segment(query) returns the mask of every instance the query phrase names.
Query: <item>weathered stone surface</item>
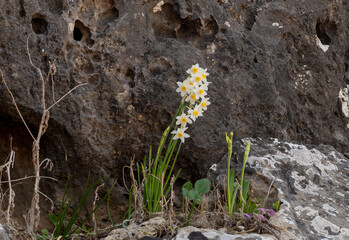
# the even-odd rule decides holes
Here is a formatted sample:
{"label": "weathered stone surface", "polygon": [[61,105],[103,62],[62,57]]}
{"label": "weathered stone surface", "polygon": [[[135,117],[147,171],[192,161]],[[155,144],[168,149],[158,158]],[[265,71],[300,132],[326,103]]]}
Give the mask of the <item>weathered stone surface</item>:
{"label": "weathered stone surface", "polygon": [[[300,239],[309,240],[334,239],[338,240],[343,239],[349,239],[349,219],[348,215],[349,209],[349,159],[347,158],[330,146],[322,145],[301,145],[274,139],[243,139],[243,141],[237,141],[234,148],[237,152],[236,157],[241,160],[245,144],[247,140],[251,140],[251,149],[247,164],[246,173],[252,177],[258,172],[260,175],[252,186],[255,192],[260,195],[260,199],[263,199],[267,194],[270,183],[278,189],[268,196],[273,199],[269,204],[269,206],[278,199],[282,202],[280,210],[269,222],[273,225],[279,227],[281,235],[281,239],[295,239],[288,231]],[[218,178],[225,173],[226,159],[224,157],[216,166],[216,171],[212,170],[208,171],[211,178]],[[240,170],[239,163],[232,167]]]}
{"label": "weathered stone surface", "polygon": [[127,240],[131,238],[132,239],[143,239],[141,238],[147,239],[146,236],[157,236],[158,233],[164,228],[165,224],[165,220],[161,217],[156,217],[151,219],[140,224],[137,224],[133,223],[128,226],[124,228],[116,229],[109,233],[107,237],[106,237],[101,240]]}
{"label": "weathered stone surface", "polygon": [[10,239],[7,233],[5,228],[0,224],[0,239],[3,240],[10,240]]}
{"label": "weathered stone surface", "polygon": [[276,240],[276,238],[270,235],[260,234],[233,234],[235,235],[228,234],[211,229],[201,229],[190,226],[189,227],[181,228],[178,231],[178,232],[177,236],[172,239],[175,240]]}
{"label": "weathered stone surface", "polygon": [[[89,169],[97,176],[105,175],[121,179],[122,168],[134,154],[141,159],[149,145],[156,145],[163,131],[171,119],[180,100],[175,91],[177,81],[184,79],[186,69],[196,62],[208,69],[212,83],[209,95],[212,104],[206,114],[189,129],[190,138],[183,147],[177,165],[183,169],[181,178],[204,174],[212,163],[225,153],[224,131],[235,130],[235,137],[275,137],[304,143],[329,144],[344,153],[349,153],[348,140],[348,117],[342,113],[343,105],[339,104],[339,91],[348,85],[349,60],[348,29],[348,4],[344,1],[331,0],[307,1],[257,1],[167,0],[162,1],[132,0],[54,0],[10,1],[0,0],[0,66],[21,110],[31,129],[35,132],[41,116],[40,95],[41,87],[37,72],[30,64],[27,56],[26,43],[29,35],[29,48],[34,64],[47,71],[48,61],[55,62],[58,71],[53,82],[49,80],[47,86],[47,105],[51,104],[69,89],[84,81],[89,84],[74,92],[56,108],[52,109],[48,131],[42,142],[43,156],[51,158],[55,165],[52,176],[63,180],[70,173],[76,185],[81,185],[81,179],[86,178]],[[9,134],[14,135],[14,142],[23,158],[19,169],[14,172],[16,177],[30,175],[31,166],[30,153],[31,141],[22,125],[4,86],[0,84],[0,114],[1,160],[6,158]],[[48,184],[42,190],[55,200],[61,187]],[[113,193],[115,205],[122,211],[122,192],[118,186],[119,194]],[[16,205],[26,209],[25,203],[30,201],[17,199]]]}

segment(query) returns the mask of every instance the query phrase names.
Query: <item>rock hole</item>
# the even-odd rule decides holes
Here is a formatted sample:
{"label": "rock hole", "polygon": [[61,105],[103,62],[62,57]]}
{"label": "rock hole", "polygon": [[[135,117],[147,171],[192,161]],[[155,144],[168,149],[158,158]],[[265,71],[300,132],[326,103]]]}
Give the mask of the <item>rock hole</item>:
{"label": "rock hole", "polygon": [[320,40],[323,45],[329,45],[331,42],[332,41],[331,36],[335,36],[336,35],[337,27],[335,22],[327,20],[323,22],[319,21],[318,21],[316,25],[316,32],[317,36]]}
{"label": "rock hole", "polygon": [[155,20],[153,26],[154,33],[157,37],[168,38],[176,38],[176,33],[175,29],[181,22],[182,21],[179,14],[179,8],[177,4],[164,3],[166,4],[162,5],[161,11],[156,12],[153,16],[157,19]]}
{"label": "rock hole", "polygon": [[24,0],[19,0],[20,6],[20,8],[19,13],[20,17],[26,17],[26,12],[24,8]]}
{"label": "rock hole", "polygon": [[133,70],[129,68],[126,73],[125,76],[128,81],[128,83],[130,87],[130,88],[134,88],[135,87],[135,83],[134,78],[135,80],[135,74],[134,70]]}
{"label": "rock hole", "polygon": [[33,31],[37,34],[47,34],[48,26],[48,22],[46,21],[44,16],[40,14],[35,14],[34,16],[33,14],[32,20],[31,22]]}
{"label": "rock hole", "polygon": [[211,15],[211,19],[205,19],[204,22],[204,26],[202,27],[198,30],[200,35],[203,42],[213,42],[219,30],[219,27],[216,20]]}
{"label": "rock hole", "polygon": [[244,12],[245,10],[245,17],[244,26],[247,30],[251,31],[256,21],[257,10],[257,6],[255,5],[247,5],[241,2],[240,7]]}
{"label": "rock hole", "polygon": [[73,36],[74,40],[78,41],[82,41],[81,40],[83,36],[83,35],[79,28],[75,27],[74,26]]}
{"label": "rock hole", "polygon": [[201,27],[202,26],[200,20],[201,19],[192,19],[189,17],[187,17],[180,26],[178,30],[177,29],[177,34],[178,38],[185,40],[194,40],[195,37],[199,36],[199,32],[198,31]]}
{"label": "rock hole", "polygon": [[329,45],[331,42],[331,38],[327,35],[325,30],[320,22],[319,21],[316,25],[316,32],[317,36],[320,40],[323,45]]}
{"label": "rock hole", "polygon": [[80,20],[76,20],[73,32],[73,39],[76,41],[80,41],[84,42],[90,47],[92,47],[94,43],[94,41],[95,40],[91,39],[91,34],[90,29],[83,24]]}

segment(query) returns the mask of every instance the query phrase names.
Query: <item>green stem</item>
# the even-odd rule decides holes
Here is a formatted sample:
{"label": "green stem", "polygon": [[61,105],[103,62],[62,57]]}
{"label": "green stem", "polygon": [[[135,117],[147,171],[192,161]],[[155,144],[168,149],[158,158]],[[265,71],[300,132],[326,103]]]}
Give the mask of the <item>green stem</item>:
{"label": "green stem", "polygon": [[247,160],[249,155],[250,147],[250,141],[248,141],[247,144],[244,155],[244,157],[242,169],[240,183],[241,189],[243,186],[244,173]]}
{"label": "green stem", "polygon": [[189,225],[189,221],[190,221],[193,210],[194,210],[195,204],[196,199],[194,199],[193,203],[189,212],[189,214],[185,224],[187,227]]}

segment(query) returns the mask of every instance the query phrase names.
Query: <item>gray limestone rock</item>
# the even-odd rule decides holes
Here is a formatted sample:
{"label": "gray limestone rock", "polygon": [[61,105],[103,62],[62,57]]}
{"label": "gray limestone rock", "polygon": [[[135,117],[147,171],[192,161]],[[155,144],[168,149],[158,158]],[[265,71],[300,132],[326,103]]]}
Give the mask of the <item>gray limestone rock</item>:
{"label": "gray limestone rock", "polygon": [[4,229],[3,225],[0,224],[0,239],[3,240],[10,240],[10,239],[7,233],[5,227]]}
{"label": "gray limestone rock", "polygon": [[131,238],[132,239],[147,239],[146,236],[156,236],[160,230],[164,228],[165,224],[165,222],[164,218],[160,217],[156,217],[151,219],[140,224],[133,223],[128,226],[124,228],[122,228],[116,229],[110,232],[107,237],[101,239],[104,240],[127,240]]}
{"label": "gray limestone rock", "polygon": [[189,227],[181,228],[178,230],[178,234],[171,240],[276,240],[276,238],[270,235],[260,234],[226,234],[226,233],[211,229],[201,229],[190,226]]}
{"label": "gray limestone rock", "polygon": [[[280,230],[281,239],[293,239],[296,235],[299,239],[310,240],[333,239],[340,240],[349,238],[349,174],[349,159],[337,151],[332,146],[324,145],[302,145],[276,139],[247,139],[235,142],[234,147],[236,154],[232,165],[234,169],[241,169],[242,156],[245,144],[250,140],[251,144],[250,156],[247,161],[246,173],[252,179],[258,172],[260,176],[252,183],[252,190],[262,199],[266,196],[270,185],[274,186],[277,190],[269,195],[269,207],[279,199],[282,203],[279,211],[269,222]],[[226,170],[226,156],[207,173],[211,179],[221,179]]]}

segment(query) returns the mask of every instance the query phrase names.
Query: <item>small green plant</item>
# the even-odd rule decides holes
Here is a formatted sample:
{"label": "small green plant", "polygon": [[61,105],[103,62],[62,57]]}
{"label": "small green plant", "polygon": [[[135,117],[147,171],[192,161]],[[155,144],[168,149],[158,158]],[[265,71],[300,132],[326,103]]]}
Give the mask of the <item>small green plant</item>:
{"label": "small green plant", "polygon": [[60,237],[61,240],[65,240],[69,239],[74,234],[78,234],[82,232],[91,235],[96,234],[92,231],[93,228],[88,229],[84,224],[109,196],[117,181],[115,181],[107,193],[102,199],[88,215],[87,217],[80,222],[78,222],[78,219],[87,202],[88,197],[90,196],[93,189],[105,178],[101,178],[94,183],[90,184],[90,172],[81,198],[77,206],[73,211],[71,216],[67,215],[69,210],[72,206],[72,204],[75,199],[75,197],[72,193],[71,189],[68,189],[69,177],[66,183],[64,192],[59,211],[57,215],[53,213],[49,213],[49,218],[54,227],[54,232],[50,235],[47,229],[42,229],[42,236],[37,235],[36,239],[56,239]]}
{"label": "small green plant", "polygon": [[244,180],[244,174],[246,165],[250,150],[250,141],[248,141],[247,144],[244,155],[243,163],[240,180],[241,193],[239,197],[239,203],[243,213],[253,213],[258,211],[258,206],[256,202],[252,200],[252,196],[249,194],[250,184],[250,179],[246,180]]}
{"label": "small green plant", "polygon": [[225,136],[226,140],[228,149],[227,174],[226,184],[227,186],[226,194],[227,204],[225,207],[228,214],[231,215],[239,209],[244,213],[253,213],[258,211],[258,206],[256,202],[252,200],[250,193],[249,195],[250,180],[244,180],[244,174],[247,161],[249,155],[250,147],[250,141],[247,142],[247,145],[245,150],[242,168],[240,179],[240,183],[239,184],[235,182],[235,174],[234,170],[230,169],[230,164],[232,152],[232,145],[233,133],[231,132],[229,138],[226,132]]}
{"label": "small green plant", "polygon": [[[188,226],[191,216],[196,205],[200,204],[202,200],[203,195],[209,192],[211,184],[211,182],[207,179],[200,179],[195,182],[194,189],[192,183],[189,181],[185,183],[182,187],[182,193],[185,200],[189,202],[191,201],[192,203],[188,216],[185,212],[185,225]],[[183,205],[183,211],[184,209],[184,203]]]}
{"label": "small green plant", "polygon": [[51,239],[51,235],[47,229],[42,229],[41,232],[43,234],[39,235],[36,235],[36,240],[47,240]]}
{"label": "small green plant", "polygon": [[[181,94],[182,99],[175,115],[169,127],[164,131],[154,159],[151,146],[147,157],[146,155],[142,164],[137,164],[138,182],[138,186],[144,186],[143,193],[143,202],[146,210],[152,213],[161,211],[164,202],[170,191],[170,180],[182,144],[189,135],[185,131],[188,129],[187,124],[191,124],[207,110],[207,106],[210,105],[209,99],[206,97],[209,83],[206,79],[208,75],[207,70],[201,68],[196,64],[186,71],[190,75],[182,82],[177,82],[178,87],[175,91]],[[165,145],[168,145],[165,154],[163,155]],[[180,169],[175,176],[175,181],[180,173]],[[134,188],[129,194],[135,194]],[[169,136],[170,138],[169,143],[166,142]],[[128,215],[131,211],[131,208],[129,208]],[[179,144],[177,140],[181,140]]]}
{"label": "small green plant", "polygon": [[229,138],[225,132],[226,143],[227,141],[228,152],[227,171],[227,178],[226,180],[227,190],[226,194],[227,202],[226,210],[229,215],[233,215],[235,205],[236,197],[238,191],[238,187],[236,183],[235,182],[235,174],[234,170],[230,169],[230,164],[232,153],[232,144],[233,132],[231,132]]}
{"label": "small green plant", "polygon": [[279,199],[277,202],[273,204],[274,209],[277,213],[279,211],[279,207],[281,202],[280,201]]}

